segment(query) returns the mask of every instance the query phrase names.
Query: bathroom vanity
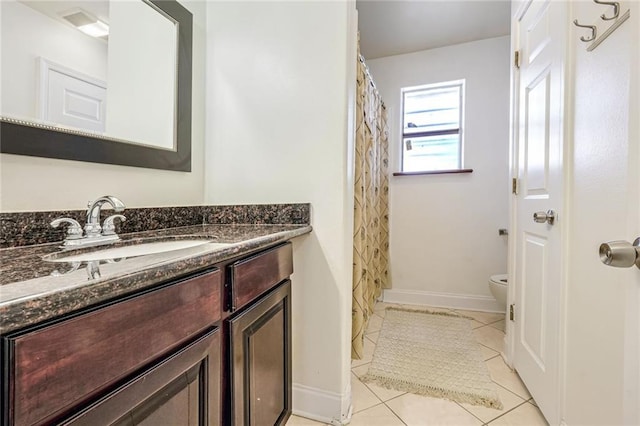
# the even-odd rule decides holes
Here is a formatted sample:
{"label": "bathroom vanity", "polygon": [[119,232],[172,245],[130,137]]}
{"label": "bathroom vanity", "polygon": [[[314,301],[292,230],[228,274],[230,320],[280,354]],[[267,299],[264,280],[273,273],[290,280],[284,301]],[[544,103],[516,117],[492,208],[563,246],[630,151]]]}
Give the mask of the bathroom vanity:
{"label": "bathroom vanity", "polygon": [[[289,277],[293,273],[292,238],[311,231],[310,226],[265,226],[203,225],[197,228],[204,235],[213,235],[222,240],[226,232],[236,234],[236,241],[223,248],[190,250],[153,256],[142,256],[116,263],[120,268],[105,278],[88,280],[83,270],[71,272],[67,285],[77,279],[86,282],[47,294],[45,290],[28,302],[21,298],[0,302],[0,319],[2,323],[2,425],[61,424],[86,425],[118,424],[171,425],[283,425],[291,414],[291,284]],[[55,280],[64,281],[65,274],[42,278],[41,290]],[[192,228],[178,230],[191,236],[198,233]],[[136,264],[142,268],[134,273],[127,273]],[[13,283],[3,287],[11,293]],[[131,262],[127,269],[118,264]]]}

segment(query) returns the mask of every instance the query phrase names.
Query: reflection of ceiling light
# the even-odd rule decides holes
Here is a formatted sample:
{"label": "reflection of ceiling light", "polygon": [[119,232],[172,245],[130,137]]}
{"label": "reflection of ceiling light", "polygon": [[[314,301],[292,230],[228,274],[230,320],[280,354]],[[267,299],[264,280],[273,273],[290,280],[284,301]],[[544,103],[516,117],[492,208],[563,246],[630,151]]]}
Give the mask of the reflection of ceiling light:
{"label": "reflection of ceiling light", "polygon": [[107,36],[109,33],[109,26],[101,21],[99,20],[93,23],[80,26],[76,27],[84,33],[97,38]]}
{"label": "reflection of ceiling light", "polygon": [[63,18],[84,33],[97,38],[108,36],[109,32],[109,26],[105,23],[99,20],[92,15],[82,9],[76,8],[63,14]]}

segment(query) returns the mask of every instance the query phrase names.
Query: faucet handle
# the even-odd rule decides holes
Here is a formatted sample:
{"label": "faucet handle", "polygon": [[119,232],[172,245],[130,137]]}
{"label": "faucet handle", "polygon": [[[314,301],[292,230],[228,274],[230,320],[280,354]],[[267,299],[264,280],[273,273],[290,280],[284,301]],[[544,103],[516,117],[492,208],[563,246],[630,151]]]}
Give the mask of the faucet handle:
{"label": "faucet handle", "polygon": [[114,220],[119,218],[122,222],[126,221],[126,217],[123,215],[119,214],[115,214],[108,217],[104,220],[102,227],[102,234],[106,236],[107,235],[115,235],[115,227]]}
{"label": "faucet handle", "polygon": [[50,224],[52,227],[56,228],[63,223],[67,223],[68,224],[66,240],[74,240],[82,238],[83,234],[83,230],[79,223],[75,220],[71,218],[60,218],[53,220]]}

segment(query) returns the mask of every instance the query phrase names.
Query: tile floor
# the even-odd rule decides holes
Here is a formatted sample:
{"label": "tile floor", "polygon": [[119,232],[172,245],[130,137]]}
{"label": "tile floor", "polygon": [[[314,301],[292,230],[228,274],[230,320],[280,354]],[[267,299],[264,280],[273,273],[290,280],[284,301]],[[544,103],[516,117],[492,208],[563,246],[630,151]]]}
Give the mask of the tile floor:
{"label": "tile floor", "polygon": [[[353,416],[350,424],[356,426],[390,426],[401,425],[416,426],[439,425],[472,426],[489,425],[493,426],[506,425],[541,426],[547,423],[520,379],[504,362],[499,353],[503,351],[505,322],[504,315],[473,311],[426,308],[433,310],[452,311],[474,318],[473,323],[474,333],[479,344],[492,379],[497,384],[498,394],[504,406],[503,410],[493,409],[386,389],[372,384],[365,384],[358,379],[366,373],[371,361],[385,312],[385,308],[394,305],[380,302],[376,306],[365,336],[364,359],[352,362],[352,388]],[[324,424],[292,415],[286,426],[310,425],[309,426]]]}

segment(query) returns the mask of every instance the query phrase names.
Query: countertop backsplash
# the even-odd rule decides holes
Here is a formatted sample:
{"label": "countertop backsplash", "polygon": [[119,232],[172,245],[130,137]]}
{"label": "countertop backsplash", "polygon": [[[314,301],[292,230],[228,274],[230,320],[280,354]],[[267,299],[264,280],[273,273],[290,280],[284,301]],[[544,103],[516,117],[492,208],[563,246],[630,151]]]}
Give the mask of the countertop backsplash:
{"label": "countertop backsplash", "polygon": [[[292,204],[215,205],[142,208],[127,208],[123,213],[128,219],[124,222],[116,221],[116,233],[122,234],[188,226],[212,224],[279,224],[310,225],[310,204],[306,203]],[[66,210],[59,211],[0,213],[0,249],[50,243],[65,240],[65,227],[54,228],[49,225],[55,218],[66,217],[75,219],[83,226],[86,221],[86,210]],[[106,207],[102,212],[101,221],[114,212]]]}

